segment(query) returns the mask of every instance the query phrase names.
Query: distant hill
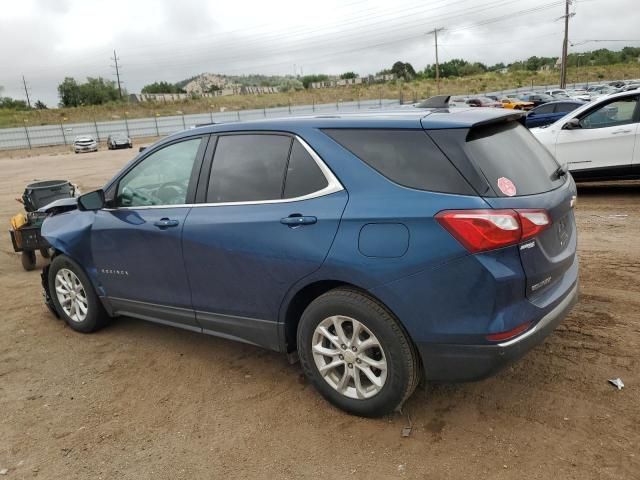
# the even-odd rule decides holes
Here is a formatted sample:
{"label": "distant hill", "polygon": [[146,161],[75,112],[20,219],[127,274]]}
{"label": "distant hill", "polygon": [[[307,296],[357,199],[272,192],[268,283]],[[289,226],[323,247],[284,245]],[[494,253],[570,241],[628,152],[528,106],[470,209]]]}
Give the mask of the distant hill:
{"label": "distant hill", "polygon": [[189,93],[200,93],[209,91],[212,89],[221,89],[226,87],[239,86],[276,86],[280,85],[287,79],[291,78],[291,76],[273,76],[254,74],[235,76],[225,75],[210,73],[203,73],[198,75],[176,82],[176,86],[185,90]]}

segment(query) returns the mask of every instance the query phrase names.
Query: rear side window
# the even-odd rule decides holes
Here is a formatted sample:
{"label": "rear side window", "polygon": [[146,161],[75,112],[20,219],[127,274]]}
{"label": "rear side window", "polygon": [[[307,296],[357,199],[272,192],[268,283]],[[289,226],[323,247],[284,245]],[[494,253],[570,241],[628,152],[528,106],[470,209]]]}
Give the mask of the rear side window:
{"label": "rear side window", "polygon": [[551,113],[554,111],[554,104],[545,104],[535,109],[535,112],[540,114],[544,114]]}
{"label": "rear side window", "polygon": [[328,182],[324,175],[315,161],[307,150],[298,140],[294,140],[288,165],[287,170],[285,183],[284,198],[295,198],[310,194],[321,190],[328,186]]}
{"label": "rear side window", "polygon": [[566,177],[555,178],[555,173],[559,166],[548,150],[539,143],[527,129],[517,122],[507,122],[479,127],[472,129],[467,136],[465,147],[467,154],[475,165],[483,174],[488,182],[499,196],[520,196],[536,194],[552,190],[562,185]]}
{"label": "rear side window", "polygon": [[325,129],[325,133],[356,156],[390,180],[404,186],[422,190],[470,195],[475,194],[464,178],[423,130],[346,129]]}
{"label": "rear side window", "polygon": [[217,203],[222,202],[237,202],[281,199],[285,172],[293,138],[282,135],[243,134],[236,135],[220,136],[217,143],[212,166],[211,176],[207,193],[207,202]]}
{"label": "rear side window", "polygon": [[561,104],[556,104],[556,107],[555,112],[560,113],[565,113],[570,112],[576,109],[581,104],[573,103],[559,103]]}

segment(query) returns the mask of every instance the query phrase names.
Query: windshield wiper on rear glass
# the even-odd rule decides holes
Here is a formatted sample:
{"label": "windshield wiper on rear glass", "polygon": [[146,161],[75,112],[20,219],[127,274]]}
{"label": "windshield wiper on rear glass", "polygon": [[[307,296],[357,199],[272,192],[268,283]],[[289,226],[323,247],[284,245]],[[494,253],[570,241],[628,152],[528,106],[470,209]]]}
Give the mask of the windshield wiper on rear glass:
{"label": "windshield wiper on rear glass", "polygon": [[568,171],[568,165],[569,164],[565,163],[561,165],[552,173],[551,178],[553,180],[555,180],[567,175]]}

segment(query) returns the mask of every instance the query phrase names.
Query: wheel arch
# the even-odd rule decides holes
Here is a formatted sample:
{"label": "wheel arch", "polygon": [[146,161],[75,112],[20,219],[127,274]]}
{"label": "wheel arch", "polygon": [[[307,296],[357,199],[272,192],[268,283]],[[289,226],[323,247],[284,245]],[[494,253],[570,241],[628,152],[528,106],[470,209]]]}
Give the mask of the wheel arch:
{"label": "wheel arch", "polygon": [[311,302],[320,296],[328,292],[337,288],[347,288],[358,292],[374,300],[384,307],[397,321],[400,327],[404,332],[408,340],[415,349],[415,345],[412,339],[402,321],[381,299],[366,289],[357,285],[341,280],[329,279],[313,281],[298,289],[288,302],[282,316],[282,327],[284,350],[287,354],[297,349],[297,330],[299,322],[303,312]]}

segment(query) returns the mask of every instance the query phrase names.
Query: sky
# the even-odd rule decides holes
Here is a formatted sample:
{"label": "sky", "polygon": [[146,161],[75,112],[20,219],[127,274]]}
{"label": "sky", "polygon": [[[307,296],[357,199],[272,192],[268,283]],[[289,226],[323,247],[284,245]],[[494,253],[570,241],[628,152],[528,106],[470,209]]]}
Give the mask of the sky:
{"label": "sky", "polygon": [[[58,104],[57,85],[68,75],[82,81],[88,76],[115,79],[112,56],[115,48],[120,59],[122,84],[130,92],[139,92],[144,85],[161,80],[174,82],[205,72],[236,75],[249,73],[280,74],[340,73],[351,70],[363,75],[389,68],[396,60],[409,61],[417,70],[435,62],[434,37],[426,33],[436,28],[445,28],[438,35],[440,61],[458,58],[490,64],[526,59],[530,56],[560,56],[562,43],[564,0],[556,0],[292,0],[216,2],[196,0],[0,0],[0,95],[24,99],[23,74],[32,100],[40,99],[50,106]],[[637,0],[573,0],[569,39],[574,45],[568,51],[579,52],[602,48],[618,49],[625,45],[640,46],[640,9]]]}

